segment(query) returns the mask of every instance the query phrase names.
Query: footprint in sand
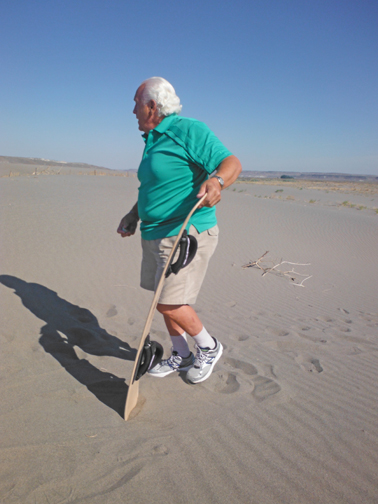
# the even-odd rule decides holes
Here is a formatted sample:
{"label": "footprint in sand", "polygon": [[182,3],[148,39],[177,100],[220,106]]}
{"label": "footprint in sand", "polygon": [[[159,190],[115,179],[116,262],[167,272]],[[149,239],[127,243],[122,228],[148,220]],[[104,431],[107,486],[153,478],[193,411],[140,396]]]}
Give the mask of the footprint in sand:
{"label": "footprint in sand", "polygon": [[347,350],[347,355],[357,355],[363,353],[363,349],[362,351],[359,347],[355,346],[353,347],[348,351]]}
{"label": "footprint in sand", "polygon": [[272,327],[265,327],[267,328],[263,331],[269,335],[273,335],[277,337],[284,337],[289,335],[291,333],[285,329],[276,328]]}
{"label": "footprint in sand", "polygon": [[[252,394],[255,399],[259,402],[263,401],[268,398],[275,395],[281,391],[281,386],[275,381],[269,377],[258,375],[258,371],[255,366],[247,362],[229,357],[225,358],[225,364],[233,368],[241,371],[246,375],[253,376],[252,381],[248,381],[249,385],[253,387]],[[266,365],[265,369],[271,376],[276,378],[272,365]]]}
{"label": "footprint in sand", "polygon": [[115,305],[111,305],[108,310],[106,314],[106,317],[110,318],[115,316],[119,313],[118,312]]}
{"label": "footprint in sand", "polygon": [[311,373],[319,373],[323,372],[323,368],[320,363],[319,359],[316,358],[311,356],[298,355],[295,359],[297,363],[301,366],[301,368]]}
{"label": "footprint in sand", "polygon": [[225,371],[218,371],[211,376],[209,380],[203,382],[202,384],[206,389],[216,393],[229,394],[234,393],[238,391],[240,387],[240,383],[239,383],[235,374]]}
{"label": "footprint in sand", "polygon": [[261,402],[273,396],[275,396],[281,391],[281,387],[274,379],[276,376],[272,365],[265,364],[263,369],[265,373],[271,377],[258,375],[258,369],[251,363],[228,356],[223,361],[225,367],[231,368],[231,372],[226,369],[221,369],[213,373],[209,380],[204,381],[201,385],[207,389],[213,392],[225,394],[231,394],[241,390],[251,394],[257,402]]}
{"label": "footprint in sand", "polygon": [[318,359],[314,358],[310,360],[310,362],[315,369],[316,372],[321,373],[323,371],[323,367],[320,365],[320,361]]}
{"label": "footprint in sand", "polygon": [[351,330],[349,327],[345,327],[339,326],[341,327],[336,328],[340,331],[344,333],[348,333],[352,331]]}
{"label": "footprint in sand", "polygon": [[359,316],[358,317],[365,322],[366,322],[366,326],[372,328],[378,326],[378,314],[374,314],[366,312],[359,312]]}
{"label": "footprint in sand", "polygon": [[344,342],[355,343],[361,345],[366,346],[365,352],[372,345],[372,341],[370,341],[368,335],[366,338],[364,333],[362,333],[362,336],[357,336],[352,334],[348,334],[352,331],[344,331],[339,327],[334,327],[336,328],[325,329],[323,332],[331,338],[336,338]]}
{"label": "footprint in sand", "polygon": [[315,319],[315,320],[324,322],[329,323],[335,322],[334,321],[334,319],[328,316],[320,316]]}
{"label": "footprint in sand", "polygon": [[275,373],[273,365],[269,364],[265,364],[264,366],[263,364],[263,370],[264,376],[273,378],[277,379],[277,375]]}
{"label": "footprint in sand", "polygon": [[255,399],[259,402],[263,401],[270,397],[275,395],[281,391],[281,387],[278,383],[271,379],[263,376],[257,375],[253,380],[255,386],[252,394]]}
{"label": "footprint in sand", "polygon": [[239,360],[229,357],[225,358],[225,363],[235,369],[239,369],[243,371],[245,374],[250,375],[257,375],[258,372],[256,368],[252,364]]}
{"label": "footprint in sand", "polygon": [[154,446],[151,453],[156,456],[165,456],[169,454],[169,448],[162,444],[161,444]]}
{"label": "footprint in sand", "polygon": [[235,340],[239,342],[241,342],[245,341],[249,339],[249,335],[243,334],[232,334],[230,335],[231,339]]}
{"label": "footprint in sand", "polygon": [[[240,384],[235,373],[226,370],[214,373],[210,380],[203,383],[203,384],[207,389],[218,393],[229,394],[237,392],[240,388]],[[242,373],[249,376],[253,376],[257,375],[257,369],[251,364],[231,357],[227,357],[224,362],[225,364],[233,369],[242,371]],[[254,385],[249,382],[249,386]]]}

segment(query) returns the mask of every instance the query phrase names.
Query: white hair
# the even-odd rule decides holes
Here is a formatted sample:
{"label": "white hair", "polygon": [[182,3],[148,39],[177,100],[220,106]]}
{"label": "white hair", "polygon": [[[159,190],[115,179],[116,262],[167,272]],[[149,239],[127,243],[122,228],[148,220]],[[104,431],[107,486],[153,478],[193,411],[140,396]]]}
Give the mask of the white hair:
{"label": "white hair", "polygon": [[167,116],[175,113],[179,114],[181,112],[182,106],[173,86],[166,80],[160,77],[152,77],[142,82],[145,86],[142,92],[142,99],[144,103],[148,103],[151,99],[157,103],[158,116]]}

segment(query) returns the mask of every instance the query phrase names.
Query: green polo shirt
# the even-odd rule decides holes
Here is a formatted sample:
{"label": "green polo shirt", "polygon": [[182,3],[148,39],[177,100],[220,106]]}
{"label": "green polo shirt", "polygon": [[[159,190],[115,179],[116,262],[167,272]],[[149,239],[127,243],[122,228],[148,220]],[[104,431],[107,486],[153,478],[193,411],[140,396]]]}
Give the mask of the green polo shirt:
{"label": "green polo shirt", "polygon": [[[143,239],[152,240],[176,235],[189,212],[194,205],[198,201],[196,197],[202,184],[224,159],[231,154],[209,128],[202,122],[173,114],[164,118],[156,128],[143,136],[146,145],[138,171],[138,178],[140,182],[138,201],[138,210],[141,221],[140,227]],[[187,226],[194,225],[199,233],[217,225],[215,208],[203,207],[195,212]]]}

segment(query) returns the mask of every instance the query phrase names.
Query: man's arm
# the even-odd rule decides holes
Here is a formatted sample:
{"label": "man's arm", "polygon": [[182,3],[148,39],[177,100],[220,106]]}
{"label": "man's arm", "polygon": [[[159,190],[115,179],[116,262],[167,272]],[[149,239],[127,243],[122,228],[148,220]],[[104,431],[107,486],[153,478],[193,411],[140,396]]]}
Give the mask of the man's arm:
{"label": "man's arm", "polygon": [[130,212],[123,217],[118,227],[117,232],[123,237],[127,237],[133,235],[135,233],[139,219],[138,208],[138,203],[136,203],[130,211]]}
{"label": "man's arm", "polygon": [[[230,186],[238,177],[242,170],[241,164],[237,157],[232,154],[223,160],[218,167],[216,174],[224,180],[224,184],[223,188]],[[213,207],[215,205],[221,200],[221,186],[219,182],[216,178],[210,178],[203,183],[197,196],[197,198],[201,198],[206,192],[208,195],[201,206]]]}

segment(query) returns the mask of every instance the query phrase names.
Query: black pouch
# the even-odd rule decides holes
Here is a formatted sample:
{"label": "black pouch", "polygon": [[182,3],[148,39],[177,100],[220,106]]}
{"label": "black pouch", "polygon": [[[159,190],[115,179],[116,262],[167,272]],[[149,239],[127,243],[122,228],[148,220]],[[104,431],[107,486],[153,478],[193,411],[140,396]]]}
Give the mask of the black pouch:
{"label": "black pouch", "polygon": [[174,263],[169,265],[165,275],[167,279],[171,273],[177,274],[181,269],[189,265],[195,256],[197,251],[198,245],[197,241],[195,237],[188,234],[186,230],[185,230],[176,248],[175,253],[179,246],[179,255],[177,261]]}
{"label": "black pouch", "polygon": [[139,361],[136,370],[135,376],[135,380],[139,380],[146,372],[153,368],[159,363],[160,363],[164,352],[163,348],[161,344],[155,341],[151,341],[149,334],[145,340],[142,352],[140,354]]}

